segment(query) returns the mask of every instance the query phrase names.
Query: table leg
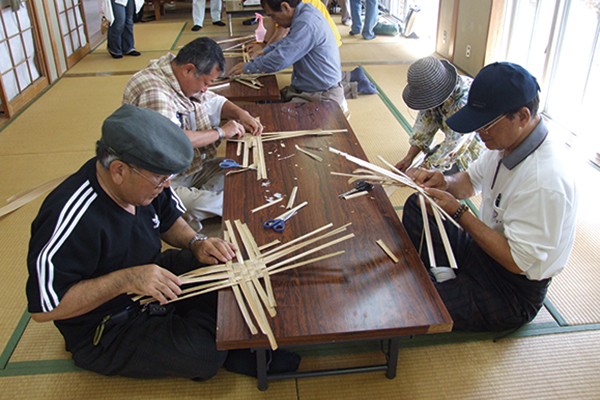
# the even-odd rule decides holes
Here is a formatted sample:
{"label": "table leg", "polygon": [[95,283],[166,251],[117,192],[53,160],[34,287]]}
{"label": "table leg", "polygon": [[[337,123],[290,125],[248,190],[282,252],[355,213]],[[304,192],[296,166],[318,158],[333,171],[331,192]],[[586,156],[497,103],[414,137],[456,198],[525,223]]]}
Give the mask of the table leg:
{"label": "table leg", "polygon": [[232,18],[231,13],[229,13],[227,14],[228,22],[229,34],[231,38],[233,36],[232,27]]}
{"label": "table leg", "polygon": [[393,379],[396,377],[399,351],[399,344],[400,338],[396,337],[396,338],[389,339],[388,359],[387,367],[387,371],[386,375],[388,379]]}
{"label": "table leg", "polygon": [[257,368],[258,389],[261,391],[266,391],[268,387],[267,376],[267,360],[266,358],[267,348],[258,348],[253,350],[256,352]]}

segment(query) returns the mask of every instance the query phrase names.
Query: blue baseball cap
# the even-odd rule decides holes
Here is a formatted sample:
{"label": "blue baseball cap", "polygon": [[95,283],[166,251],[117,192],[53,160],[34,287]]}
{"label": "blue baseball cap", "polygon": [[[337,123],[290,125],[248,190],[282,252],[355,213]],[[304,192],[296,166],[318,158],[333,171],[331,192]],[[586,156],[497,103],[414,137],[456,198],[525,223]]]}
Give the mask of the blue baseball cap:
{"label": "blue baseball cap", "polygon": [[486,125],[506,112],[526,105],[538,95],[540,88],[535,78],[529,72],[519,65],[507,62],[497,62],[486,66],[477,74],[470,88],[467,105],[448,118],[446,122],[449,127],[458,133],[467,133],[475,131]]}

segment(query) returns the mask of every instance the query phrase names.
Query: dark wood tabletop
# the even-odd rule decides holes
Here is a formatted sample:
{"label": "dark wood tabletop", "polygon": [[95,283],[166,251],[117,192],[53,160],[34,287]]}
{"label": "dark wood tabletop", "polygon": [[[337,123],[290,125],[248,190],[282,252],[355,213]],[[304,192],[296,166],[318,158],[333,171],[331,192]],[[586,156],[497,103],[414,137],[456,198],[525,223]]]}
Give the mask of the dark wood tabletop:
{"label": "dark wood tabletop", "polygon": [[[392,337],[451,331],[452,321],[389,200],[380,185],[367,195],[349,200],[339,199],[338,195],[352,188],[345,177],[330,175],[331,171],[350,173],[358,166],[327,150],[329,146],[366,160],[365,154],[336,102],[323,103],[284,103],[247,105],[243,107],[254,116],[259,116],[267,132],[316,129],[348,129],[348,132],[319,137],[309,136],[263,143],[268,176],[268,181],[257,181],[255,172],[251,171],[229,175],[225,179],[224,220],[240,220],[248,225],[259,246],[279,239],[284,243],[331,222],[336,228],[350,222],[349,231],[357,236],[323,250],[314,256],[345,250],[342,255],[272,276],[277,315],[269,320],[279,346]],[[267,338],[261,334],[252,336],[241,315],[231,290],[219,291],[217,331],[217,348],[222,349],[268,347]],[[295,204],[307,201],[308,205],[287,221],[285,229],[281,234],[263,227],[263,222],[283,213],[293,186],[299,187]],[[324,150],[306,149],[322,157],[325,161],[319,162],[296,150],[295,143],[304,148],[308,146]],[[254,213],[250,211],[279,195],[286,197],[282,202]],[[381,239],[400,260],[395,264],[375,242]],[[235,156],[237,144],[228,143],[226,156],[241,162],[241,157]]]}
{"label": "dark wood tabletop", "polygon": [[[264,85],[258,90],[234,81],[230,82],[228,87],[210,90],[225,97],[232,102],[247,102],[270,101],[276,101],[280,100],[280,93],[276,76],[272,74],[259,77],[258,81]],[[227,40],[227,42],[219,44],[221,48],[225,51],[241,42],[249,40],[241,36],[239,40],[229,41],[236,38],[224,37],[216,37],[212,38],[217,42]],[[232,67],[242,61],[242,56],[238,57],[225,57],[225,71],[226,75],[230,71]],[[241,51],[241,46],[237,46],[234,50]],[[219,85],[219,81],[215,81],[215,84]]]}

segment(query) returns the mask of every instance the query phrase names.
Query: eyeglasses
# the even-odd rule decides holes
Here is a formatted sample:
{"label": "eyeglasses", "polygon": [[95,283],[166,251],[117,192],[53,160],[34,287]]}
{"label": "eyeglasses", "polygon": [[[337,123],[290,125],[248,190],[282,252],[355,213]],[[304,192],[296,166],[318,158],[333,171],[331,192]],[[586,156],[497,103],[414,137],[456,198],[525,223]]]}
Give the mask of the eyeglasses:
{"label": "eyeglasses", "polygon": [[127,164],[132,171],[133,171],[151,183],[155,186],[155,189],[159,189],[163,187],[174,175],[170,175],[163,178],[158,182],[146,176],[140,171],[136,168],[131,165]]}
{"label": "eyeglasses", "polygon": [[487,135],[489,135],[489,130],[494,126],[500,121],[506,117],[506,114],[503,114],[497,118],[490,123],[478,129],[477,128],[477,132],[481,132]]}

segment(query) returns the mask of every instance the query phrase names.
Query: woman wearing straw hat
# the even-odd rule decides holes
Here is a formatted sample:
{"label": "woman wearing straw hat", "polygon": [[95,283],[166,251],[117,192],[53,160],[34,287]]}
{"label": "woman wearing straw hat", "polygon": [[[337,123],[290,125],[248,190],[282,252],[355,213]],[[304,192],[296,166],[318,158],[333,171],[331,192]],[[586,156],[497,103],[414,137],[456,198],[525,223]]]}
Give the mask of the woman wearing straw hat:
{"label": "woman wearing straw hat", "polygon": [[[453,173],[467,169],[471,162],[477,159],[484,147],[477,133],[473,132],[466,135],[462,135],[452,130],[446,123],[447,119],[467,103],[468,94],[472,79],[458,74],[455,67],[448,61],[429,56],[415,61],[409,68],[407,76],[408,83],[403,92],[403,98],[408,107],[419,111],[409,140],[410,148],[405,157],[397,163],[396,167],[402,171],[421,165],[425,168],[438,170],[448,173]],[[432,146],[433,141],[438,130],[442,130],[445,135],[444,141],[438,145]]]}

